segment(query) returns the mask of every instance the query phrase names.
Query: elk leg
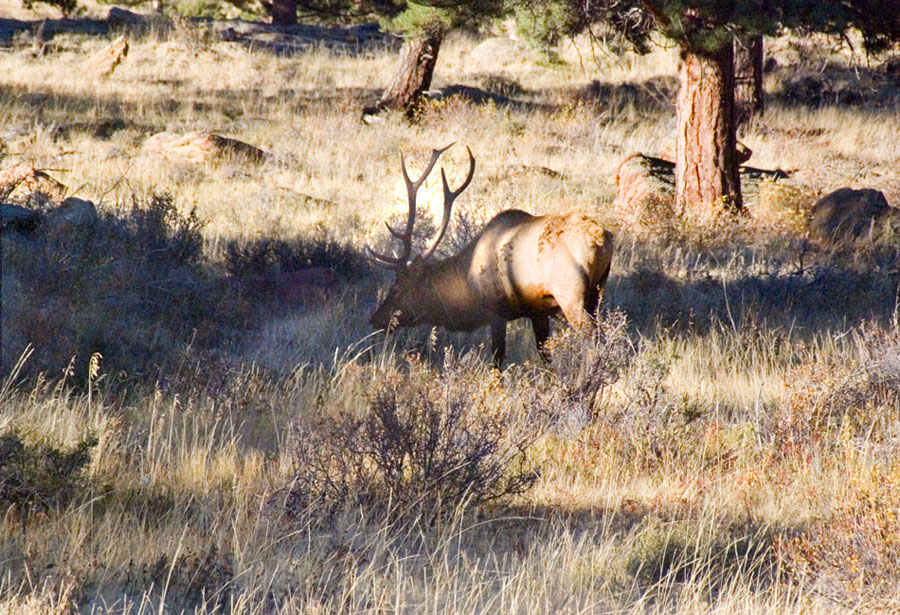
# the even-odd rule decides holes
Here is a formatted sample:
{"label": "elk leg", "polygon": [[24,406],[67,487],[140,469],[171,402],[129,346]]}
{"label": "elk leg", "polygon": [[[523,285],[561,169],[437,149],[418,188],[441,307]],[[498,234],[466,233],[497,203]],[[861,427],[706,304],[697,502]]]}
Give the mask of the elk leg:
{"label": "elk leg", "polygon": [[534,333],[536,343],[539,354],[545,363],[549,363],[550,358],[545,345],[550,333],[549,315],[531,317],[531,322]]}
{"label": "elk leg", "polygon": [[504,358],[506,346],[506,320],[495,320],[490,323],[492,347],[492,363],[495,368],[500,369]]}
{"label": "elk leg", "polygon": [[606,284],[611,268],[611,263],[599,279],[596,285],[592,286],[587,298],[585,307],[586,311],[590,314],[592,319],[596,319],[598,315],[598,309],[602,302],[604,297]]}

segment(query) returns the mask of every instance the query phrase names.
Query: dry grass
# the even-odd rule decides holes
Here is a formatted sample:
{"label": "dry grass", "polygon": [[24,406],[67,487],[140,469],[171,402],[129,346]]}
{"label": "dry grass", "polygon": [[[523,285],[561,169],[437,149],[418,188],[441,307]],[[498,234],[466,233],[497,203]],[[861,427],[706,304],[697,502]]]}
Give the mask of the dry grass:
{"label": "dry grass", "polygon": [[[857,106],[808,106],[774,96],[766,114],[744,131],[757,166],[798,169],[786,196],[768,196],[762,214],[714,237],[638,238],[611,215],[617,163],[631,150],[671,156],[675,126],[670,94],[676,56],[664,50],[643,58],[580,48],[561,48],[562,63],[515,63],[490,76],[466,62],[476,40],[460,35],[442,49],[435,86],[460,84],[514,93],[520,104],[507,107],[452,98],[429,105],[415,125],[395,116],[369,126],[358,121],[359,108],[390,79],[396,58],[384,49],[338,56],[322,48],[283,58],[228,43],[152,33],[134,41],[128,59],[107,79],[73,77],[103,41],[69,36],[49,55],[32,58],[25,47],[0,52],[0,113],[5,157],[41,166],[115,220],[127,220],[133,199],[171,191],[182,214],[195,209],[203,225],[202,275],[220,279],[230,266],[228,245],[332,241],[352,251],[380,239],[382,221],[405,210],[397,150],[420,166],[431,147],[455,141],[470,145],[478,161],[475,181],[459,203],[454,244],[500,209],[599,209],[617,234],[617,252],[606,300],[628,316],[627,331],[609,316],[607,331],[627,342],[607,351],[586,345],[583,357],[608,357],[589,401],[564,394],[584,378],[571,339],[558,342],[555,372],[534,364],[530,331],[518,324],[510,328],[511,368],[498,375],[470,356],[461,368],[473,416],[494,417],[513,408],[542,409],[551,417],[527,452],[526,466],[541,468],[540,480],[526,494],[432,519],[383,516],[360,504],[284,509],[276,498],[295,476],[294,427],[340,416],[364,416],[373,382],[439,383],[444,345],[479,351],[485,336],[410,331],[390,339],[370,335],[365,320],[381,280],[364,268],[340,279],[340,288],[296,307],[230,297],[241,323],[222,314],[223,296],[192,299],[191,327],[223,333],[201,340],[160,318],[122,338],[152,339],[173,352],[152,355],[133,350],[128,376],[113,352],[90,372],[91,344],[71,345],[80,322],[103,321],[104,281],[97,281],[88,247],[73,247],[73,258],[98,286],[47,290],[74,300],[47,304],[54,335],[12,342],[10,310],[42,272],[15,270],[5,256],[23,248],[4,235],[4,378],[28,341],[36,353],[0,392],[0,433],[19,433],[26,444],[70,449],[90,435],[98,439],[75,498],[59,507],[29,511],[23,502],[2,502],[0,525],[0,613],[569,613],[897,613],[900,420],[896,245],[859,244],[851,253],[808,244],[778,205],[801,211],[818,195],[842,185],[875,187],[900,204],[900,114],[876,92]],[[204,164],[168,162],[140,149],[145,136],[161,131],[211,130],[246,141],[275,155],[261,166],[237,159]],[[785,62],[766,82],[773,94],[802,66]],[[454,148],[444,162],[453,183],[465,161],[463,148]],[[70,346],[85,354],[60,380]],[[425,187],[432,208],[440,189],[435,181]],[[828,51],[837,69],[848,60]],[[49,370],[36,378],[32,364]]]}

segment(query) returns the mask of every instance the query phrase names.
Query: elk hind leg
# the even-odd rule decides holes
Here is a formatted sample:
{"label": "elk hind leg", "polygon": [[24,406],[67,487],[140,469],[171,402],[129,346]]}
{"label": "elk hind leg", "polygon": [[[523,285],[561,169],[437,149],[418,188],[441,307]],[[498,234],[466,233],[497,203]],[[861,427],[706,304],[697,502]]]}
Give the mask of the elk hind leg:
{"label": "elk hind leg", "polygon": [[579,329],[586,324],[593,324],[589,309],[589,303],[591,303],[590,290],[592,286],[588,276],[578,272],[579,273],[566,276],[558,276],[553,294],[559,307],[565,318],[572,327]]}
{"label": "elk hind leg", "polygon": [[530,318],[537,347],[538,352],[545,363],[549,363],[550,357],[546,348],[546,344],[550,331],[549,315],[544,315],[540,316],[534,316]]}
{"label": "elk hind leg", "polygon": [[589,287],[585,301],[585,308],[592,319],[596,319],[598,315],[598,309],[603,301],[606,285],[610,272],[611,264],[608,264],[604,272],[600,277],[597,282]]}
{"label": "elk hind leg", "polygon": [[490,324],[492,347],[492,363],[495,368],[499,370],[501,368],[505,353],[506,345],[506,320],[493,320]]}

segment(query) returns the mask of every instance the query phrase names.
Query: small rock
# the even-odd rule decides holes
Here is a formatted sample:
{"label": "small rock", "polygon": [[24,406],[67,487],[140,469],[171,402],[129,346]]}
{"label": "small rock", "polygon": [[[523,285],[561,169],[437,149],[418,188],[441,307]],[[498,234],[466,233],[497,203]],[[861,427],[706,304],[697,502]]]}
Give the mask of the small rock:
{"label": "small rock", "polygon": [[883,192],[873,189],[853,189],[846,187],[834,191],[822,198],[813,206],[809,223],[810,235],[824,241],[840,241],[860,238],[889,217],[897,218],[900,213],[890,207]]}
{"label": "small rock", "polygon": [[39,216],[37,212],[31,209],[12,204],[4,203],[0,203],[0,231],[5,231],[9,230],[23,232],[31,232],[36,228],[39,222]]}
{"label": "small rock", "polygon": [[256,163],[264,162],[270,156],[265,151],[243,142],[211,133],[190,132],[184,135],[178,135],[173,133],[163,132],[151,136],[144,142],[142,149],[146,152],[162,156],[171,160],[186,161],[200,163],[223,157],[227,155],[237,155]]}
{"label": "small rock", "polygon": [[47,221],[47,226],[53,229],[69,229],[87,227],[91,226],[98,220],[98,215],[94,204],[90,201],[73,197],[69,197],[63,201],[61,205],[48,216]]}
{"label": "small rock", "polygon": [[96,74],[102,76],[106,76],[112,73],[117,66],[122,62],[127,55],[129,47],[128,43],[123,34],[116,39],[106,47],[88,59],[86,65],[87,69]]}

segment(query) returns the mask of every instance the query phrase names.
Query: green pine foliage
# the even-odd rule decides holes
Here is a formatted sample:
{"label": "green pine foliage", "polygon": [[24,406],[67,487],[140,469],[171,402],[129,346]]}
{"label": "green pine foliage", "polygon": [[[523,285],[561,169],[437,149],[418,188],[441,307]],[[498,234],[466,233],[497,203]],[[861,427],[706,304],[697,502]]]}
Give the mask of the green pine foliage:
{"label": "green pine foliage", "polygon": [[735,36],[758,34],[773,35],[784,29],[792,29],[807,33],[817,32],[839,37],[854,27],[861,32],[867,51],[876,53],[888,49],[900,39],[900,13],[895,0],[739,0],[732,2],[720,2],[708,0],[601,0],[589,3],[572,0],[530,0],[515,5],[519,23],[537,40],[552,43],[557,38],[588,31],[600,22],[611,26],[640,52],[648,50],[649,37],[654,30],[684,47],[697,52],[718,49],[732,41]]}
{"label": "green pine foliage", "polygon": [[99,443],[96,437],[88,436],[76,445],[72,450],[66,451],[47,443],[30,444],[24,441],[18,433],[11,432],[0,435],[0,505],[4,510],[13,505],[26,512],[48,510],[63,506],[75,496],[84,483],[83,471],[90,462],[92,449]]}

